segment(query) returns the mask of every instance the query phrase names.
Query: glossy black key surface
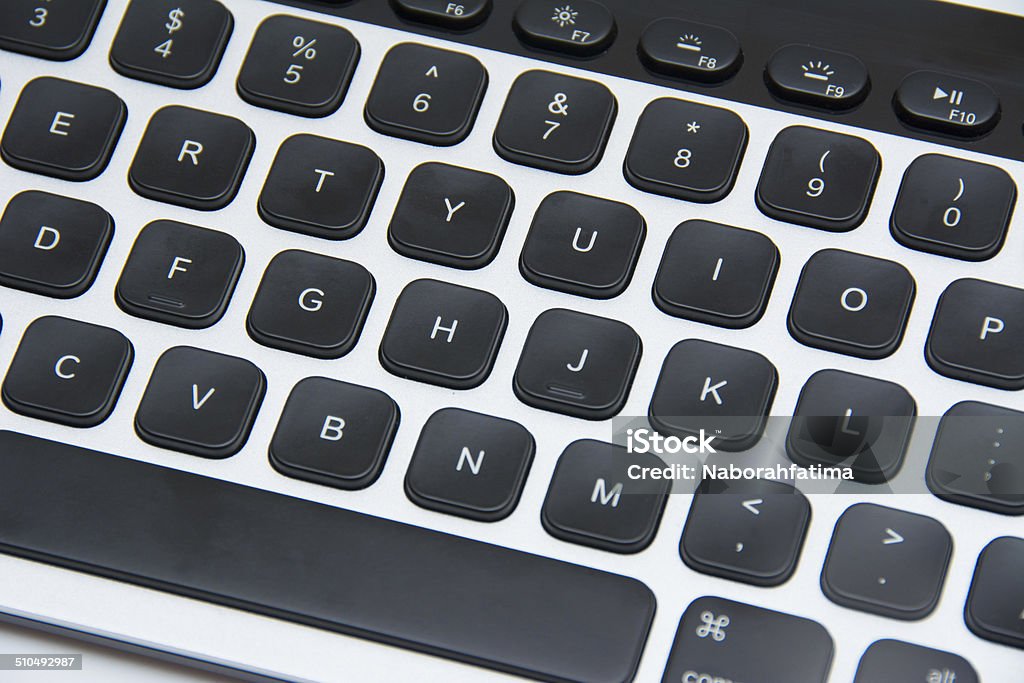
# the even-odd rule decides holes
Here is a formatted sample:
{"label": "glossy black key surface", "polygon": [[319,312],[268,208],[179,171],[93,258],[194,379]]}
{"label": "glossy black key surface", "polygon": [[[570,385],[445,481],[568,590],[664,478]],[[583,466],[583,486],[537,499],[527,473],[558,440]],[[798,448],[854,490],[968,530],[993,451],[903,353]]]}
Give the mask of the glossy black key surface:
{"label": "glossy black key surface", "polygon": [[252,338],[264,345],[318,358],[338,358],[351,351],[359,337],[376,290],[374,278],[363,266],[353,262],[298,250],[290,250],[277,254],[267,266],[246,320],[247,331]]}
{"label": "glossy black key surface", "polygon": [[122,75],[175,88],[190,89],[202,86],[212,78],[217,69],[233,28],[233,19],[229,11],[217,0],[132,0],[122,19],[110,52],[110,65]]}
{"label": "glossy black key surface", "polygon": [[513,389],[518,399],[531,406],[586,419],[599,420],[610,418],[622,409],[631,387],[642,352],[641,339],[630,326],[619,321],[564,309],[551,309],[540,314],[530,328],[513,380]]}
{"label": "glossy black key surface", "polygon": [[853,683],[902,683],[910,681],[921,681],[925,683],[978,683],[978,678],[974,669],[968,661],[956,654],[892,639],[886,639],[873,642],[861,657]]}
{"label": "glossy black key surface", "polygon": [[835,249],[826,249],[813,254],[803,268],[787,319],[788,330],[795,339],[809,346],[869,359],[879,359],[893,354],[902,341],[916,292],[915,280],[905,267],[895,262]]}
{"label": "glossy black key surface", "polygon": [[614,17],[605,5],[594,0],[575,0],[571,3],[560,3],[547,0],[522,0],[514,16],[513,27],[521,40],[533,46],[579,56],[593,55],[607,48],[614,39],[617,29]]}
{"label": "glossy black key surface", "polygon": [[18,169],[74,181],[90,180],[101,174],[107,166],[122,131],[128,112],[123,101],[111,91],[71,81],[42,76],[31,81],[23,88],[0,141],[0,153],[6,163]]}
{"label": "glossy black key surface", "polygon": [[104,209],[92,203],[39,191],[25,191],[11,198],[0,220],[0,284],[55,298],[71,298],[81,295],[92,285],[113,235],[114,227],[112,218]]}
{"label": "glossy black key surface", "polygon": [[931,491],[944,500],[1002,514],[1024,515],[1024,412],[975,401],[963,401],[950,408],[941,419],[932,449],[927,471],[927,482]]}
{"label": "glossy black key surface", "polygon": [[173,105],[158,110],[150,120],[129,170],[128,181],[133,190],[143,197],[199,210],[211,211],[227,206],[237,194],[255,147],[255,136],[246,124],[235,118],[191,108]]}
{"label": "glossy black key surface", "polygon": [[367,124],[378,132],[432,145],[447,146],[459,143],[470,133],[488,83],[487,72],[477,59],[466,54],[413,43],[403,43],[391,48],[384,58],[367,101],[364,113]]}
{"label": "glossy black key surface", "polygon": [[[625,683],[634,677],[655,610],[655,597],[643,583],[621,576],[245,486],[9,432],[0,432],[0,517],[24,520],[0,529],[0,549],[8,553],[292,621],[540,679]],[[595,619],[595,605],[615,605],[615,619]],[[39,500],[64,500],[62,505],[39,505]]]}
{"label": "glossy black key surface", "polygon": [[747,143],[747,127],[739,116],[728,110],[670,98],[662,98],[648,104],[638,122],[624,164],[624,176],[633,186],[645,191],[695,202],[712,202],[720,200],[730,192],[734,184]]}
{"label": "glossy black key surface", "polygon": [[949,284],[937,303],[926,347],[926,360],[933,370],[947,377],[1008,390],[1024,389],[1024,355],[1020,352],[1024,344],[1024,290],[975,279],[961,279]]}
{"label": "glossy black key surface", "polygon": [[328,239],[347,239],[359,233],[367,222],[385,174],[383,162],[372,150],[363,146],[307,134],[298,134],[286,139],[279,148],[260,195],[257,207],[261,218],[271,226]]}
{"label": "glossy black key surface", "polygon": [[811,45],[794,45],[786,45],[774,53],[765,68],[765,79],[774,94],[783,99],[826,109],[847,109],[860,103],[867,96],[870,86],[868,70],[860,59],[852,55]]}
{"label": "glossy black key surface", "polygon": [[486,522],[498,521],[510,515],[518,503],[535,451],[535,442],[531,434],[521,425],[513,421],[456,408],[444,408],[432,414],[422,429],[405,477],[405,492],[412,501],[424,508]]}
{"label": "glossy black key surface", "polygon": [[682,559],[690,568],[703,573],[761,586],[774,586],[786,582],[795,570],[811,516],[810,504],[803,494],[788,484],[767,480],[746,480],[732,481],[703,479],[690,506],[679,548]]}
{"label": "glossy black key surface", "polygon": [[875,148],[864,139],[833,132],[794,125],[781,131],[771,145],[758,185],[755,198],[758,208],[770,218],[835,232],[844,232],[856,228],[866,216],[880,171],[881,161]]}
{"label": "glossy black key surface", "polygon": [[386,394],[375,389],[321,377],[310,377],[302,380],[292,389],[279,420],[269,448],[269,459],[274,468],[288,476],[341,489],[356,490],[370,486],[380,475],[400,422],[399,406]]}
{"label": "glossy black key surface", "polygon": [[646,224],[642,216],[630,205],[564,190],[549,195],[542,201],[535,215],[521,253],[519,267],[524,278],[536,285],[572,294],[600,299],[612,298],[622,293],[630,283],[646,234]]}
{"label": "glossy black key surface", "polygon": [[952,539],[941,523],[928,517],[874,504],[861,503],[849,507],[837,521],[821,577],[822,590],[829,599],[843,606],[897,619],[914,620],[923,618],[932,612],[938,603],[952,551]]}
{"label": "glossy black key surface", "polygon": [[266,391],[266,378],[260,369],[245,359],[187,346],[176,346],[163,353],[157,362],[135,415],[135,429],[141,439],[154,445],[208,458],[226,458],[239,451],[247,439]]}
{"label": "glossy black key surface", "polygon": [[394,250],[405,256],[452,267],[467,269],[481,268],[491,262],[497,253],[509,222],[515,202],[513,191],[502,178],[491,174],[436,162],[428,162],[415,167],[406,181],[388,229],[388,241]]}
{"label": "glossy black key surface", "polygon": [[706,596],[693,601],[682,615],[661,683],[704,683],[762,681],[773,683],[826,683],[831,666],[834,649],[831,635],[818,623],[808,619],[721,598]]}
{"label": "glossy black key surface", "polygon": [[559,457],[542,507],[541,518],[545,531],[562,540],[618,553],[636,553],[648,546],[656,534],[671,485],[667,479],[641,481],[628,477],[627,472],[630,466],[662,468],[665,464],[654,455],[628,452],[624,447],[585,438],[569,444]]}
{"label": "glossy black key surface", "polygon": [[0,49],[9,50],[47,59],[62,61],[74,59],[83,53],[90,43],[99,19],[106,5],[106,0],[73,0],[69,2],[52,3],[38,0],[8,0],[0,6]]}
{"label": "glossy black key surface", "polygon": [[928,154],[915,159],[905,172],[890,222],[890,229],[894,238],[903,245],[914,249],[970,261],[979,261],[991,258],[999,252],[1004,242],[1016,199],[1016,186],[1010,176],[999,167],[936,154]]}
{"label": "glossy black key surface", "polygon": [[735,35],[723,28],[675,18],[663,18],[654,21],[646,27],[640,39],[639,54],[646,67],[658,73],[696,81],[713,83],[726,80],[738,71],[743,61],[743,53]]}
{"label": "glossy black key surface", "polygon": [[379,360],[384,368],[397,376],[455,389],[467,389],[480,385],[490,373],[507,326],[508,312],[500,300],[487,292],[429,279],[421,279],[409,283],[398,297],[379,349]]}
{"label": "glossy black key surface", "polygon": [[972,632],[979,637],[1013,647],[1024,649],[1024,584],[1020,579],[1024,561],[1024,538],[1000,537],[990,542],[978,558],[964,612],[965,622]]}
{"label": "glossy black key surface", "polygon": [[977,80],[931,71],[917,71],[906,77],[897,90],[892,101],[897,113],[904,122],[915,127],[956,136],[975,137],[983,134],[994,128],[1000,118],[1001,106],[998,96],[988,85]]}
{"label": "glossy black key surface", "polygon": [[491,0],[391,0],[392,7],[403,17],[412,21],[453,29],[466,29],[471,28],[483,22],[491,12]]}
{"label": "glossy black key surface", "polygon": [[837,370],[828,369],[815,372],[805,383],[799,396],[787,437],[786,450],[791,460],[799,465],[850,468],[856,481],[872,484],[885,483],[901,469],[917,412],[915,401],[903,387],[892,382]]}
{"label": "glossy black key surface", "polygon": [[115,289],[115,300],[121,308],[132,315],[192,329],[209,327],[218,321],[226,309],[243,266],[244,252],[236,240],[228,234],[178,222],[161,220],[149,224],[143,228],[136,239]]}
{"label": "glossy black key surface", "polygon": [[676,343],[666,356],[650,403],[648,416],[655,429],[664,434],[681,438],[706,432],[715,434],[714,448],[732,451],[747,450],[760,439],[778,386],[778,371],[768,359],[756,352],[696,339],[689,339]]}
{"label": "glossy black key surface", "polygon": [[677,226],[667,242],[652,290],[653,300],[660,310],[672,316],[733,329],[748,327],[756,323],[764,313],[778,271],[780,259],[779,250],[772,241],[761,233],[702,220],[689,220]]}
{"label": "glossy black key surface", "polygon": [[131,342],[116,330],[62,317],[49,316],[36,319],[26,329],[3,383],[2,396],[4,404],[14,412],[75,427],[92,427],[106,420],[114,408],[132,363],[134,354]]}
{"label": "glossy black key surface", "polygon": [[595,167],[603,154],[617,109],[617,103],[611,92],[602,83],[537,70],[524,73],[517,77],[508,95],[493,137],[494,150],[503,158],[511,162],[566,174],[583,174]]}
{"label": "glossy black key surface", "polygon": [[250,46],[236,83],[238,93],[246,101],[253,105],[307,117],[323,117],[337,110],[344,98],[360,55],[359,44],[348,30],[342,27],[284,15],[277,15],[265,19],[258,28]]}

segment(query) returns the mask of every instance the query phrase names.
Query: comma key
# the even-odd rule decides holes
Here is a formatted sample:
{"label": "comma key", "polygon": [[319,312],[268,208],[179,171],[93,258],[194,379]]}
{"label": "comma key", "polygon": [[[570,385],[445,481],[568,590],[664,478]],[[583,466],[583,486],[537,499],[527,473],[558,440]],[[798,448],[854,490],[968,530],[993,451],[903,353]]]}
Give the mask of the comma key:
{"label": "comma key", "polygon": [[832,639],[823,626],[811,620],[716,597],[705,596],[694,600],[682,615],[661,683],[704,683],[708,681],[732,681],[736,683],[758,681],[799,681],[803,683],[825,683],[831,666],[834,648]]}

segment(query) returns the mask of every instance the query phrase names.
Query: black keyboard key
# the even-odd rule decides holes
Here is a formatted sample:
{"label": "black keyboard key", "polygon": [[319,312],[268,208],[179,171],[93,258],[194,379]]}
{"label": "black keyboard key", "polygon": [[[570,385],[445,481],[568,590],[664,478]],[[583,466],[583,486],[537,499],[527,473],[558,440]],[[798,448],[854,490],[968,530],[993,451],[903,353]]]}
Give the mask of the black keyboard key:
{"label": "black keyboard key", "polygon": [[661,683],[705,683],[761,681],[776,683],[826,683],[831,666],[834,648],[832,639],[824,627],[815,621],[720,598],[707,596],[693,601],[682,615]]}
{"label": "black keyboard key", "polygon": [[471,28],[483,22],[491,12],[491,0],[392,0],[393,7],[400,15],[409,20],[457,30]]}
{"label": "black keyboard key", "polygon": [[57,298],[71,298],[81,295],[92,285],[113,236],[114,228],[112,217],[103,209],[92,203],[39,191],[25,191],[10,199],[0,222],[0,284],[34,293]]}
{"label": "black keyboard key", "polygon": [[403,43],[390,49],[382,63],[367,101],[364,113],[367,124],[377,132],[433,145],[450,146],[462,141],[470,133],[487,86],[487,72],[477,59],[469,55],[412,43]]}
{"label": "black keyboard key", "polygon": [[176,88],[189,89],[200,87],[209,81],[216,71],[233,28],[233,19],[229,11],[217,0],[132,0],[123,17],[110,52],[110,63],[115,70],[125,76]]}
{"label": "black keyboard key", "polygon": [[663,98],[648,104],[639,120],[624,163],[624,176],[633,186],[645,191],[695,202],[712,202],[720,200],[730,192],[734,184],[747,143],[747,127],[739,116],[728,110],[670,98]]}
{"label": "black keyboard key", "polygon": [[228,234],[178,222],[163,220],[146,225],[136,239],[116,287],[115,296],[117,304],[129,314],[191,329],[210,327],[220,319],[228,305],[244,263],[244,252],[236,240]]}
{"label": "black keyboard key", "polygon": [[168,106],[157,111],[150,120],[129,171],[129,184],[135,192],[144,197],[193,209],[210,211],[226,207],[237,194],[255,147],[255,135],[243,122],[235,118],[180,106]]}
{"label": "black keyboard key", "polygon": [[941,419],[932,449],[927,471],[927,482],[931,491],[941,498],[950,502],[1009,515],[1024,515],[1024,412],[975,401],[963,401],[950,408]]}
{"label": "black keyboard key", "polygon": [[787,437],[786,448],[789,457],[798,465],[849,468],[854,479],[862,483],[877,484],[890,480],[902,466],[917,410],[915,401],[902,386],[885,380],[830,369],[816,372],[807,381],[801,391]]}
{"label": "black keyboard key", "polygon": [[932,131],[965,137],[975,137],[988,132],[997,125],[1001,112],[1001,106],[997,94],[986,84],[972,79],[929,71],[918,71],[907,76],[896,92],[893,103],[897,113],[903,121],[909,125]]}
{"label": "black keyboard key", "polygon": [[759,209],[770,218],[835,232],[844,232],[856,228],[866,216],[877,181],[881,164],[878,153],[869,142],[853,136],[800,126],[794,126],[781,131],[771,145],[757,188],[756,201]]}
{"label": "black keyboard key", "polygon": [[0,151],[5,162],[18,169],[74,181],[90,180],[100,175],[106,167],[121,134],[128,112],[123,101],[109,90],[51,77],[40,77],[26,84],[17,102],[0,142]]}
{"label": "black keyboard key", "polygon": [[497,521],[510,515],[518,503],[535,451],[535,443],[531,434],[516,422],[456,408],[444,408],[432,414],[423,427],[405,478],[405,490],[409,498],[421,507],[485,522]]}
{"label": "black keyboard key", "polygon": [[773,586],[783,584],[792,576],[797,564],[811,516],[810,504],[802,493],[788,484],[767,480],[731,481],[704,479],[693,498],[680,543],[680,554],[687,566],[699,572],[760,586]]}
{"label": "black keyboard key", "polygon": [[815,46],[794,44],[785,46],[776,51],[767,64],[765,71],[765,79],[772,92],[780,98],[816,107],[831,109],[848,109],[862,102],[868,94],[870,83],[868,69],[856,56]]}
{"label": "black keyboard key", "polygon": [[238,452],[247,440],[265,393],[266,379],[261,370],[247,360],[193,347],[176,346],[163,353],[158,360],[149,381],[135,417],[135,428],[141,439],[156,446],[208,458],[226,458]]}
{"label": "black keyboard key", "polygon": [[938,373],[951,378],[1002,389],[1017,390],[1024,388],[1024,355],[1020,352],[1024,344],[1024,290],[974,279],[960,279],[950,284],[939,299],[929,333],[926,348],[927,363]]}
{"label": "black keyboard key", "polygon": [[2,396],[4,404],[14,412],[75,427],[92,427],[106,420],[114,408],[132,363],[134,354],[131,342],[119,332],[109,328],[60,317],[48,316],[33,321],[26,329],[3,383]]}
{"label": "black keyboard key", "polygon": [[513,388],[516,396],[527,405],[584,419],[601,420],[615,416],[624,406],[642,354],[641,339],[630,326],[619,321],[564,309],[551,309],[540,314],[530,328],[514,377]]}
{"label": "black keyboard key", "polygon": [[386,394],[375,389],[321,377],[312,377],[299,381],[291,391],[273,436],[269,450],[269,459],[274,468],[288,476],[341,489],[356,490],[370,486],[380,475],[400,422],[400,413],[397,404]]}
{"label": "black keyboard key", "polygon": [[630,283],[646,234],[646,224],[642,216],[631,206],[605,199],[561,190],[547,196],[538,207],[522,250],[519,265],[522,276],[533,284],[555,290],[598,299],[609,299],[622,293]]}
{"label": "black keyboard key", "polygon": [[715,431],[714,447],[732,451],[747,450],[760,439],[778,386],[778,371],[768,359],[756,352],[696,339],[689,339],[676,343],[665,358],[649,407],[649,421],[659,432],[680,437]]}
{"label": "black keyboard key", "polygon": [[375,294],[375,281],[371,274],[360,264],[304,251],[290,250],[277,254],[267,266],[246,321],[247,331],[252,338],[263,345],[318,358],[330,359],[342,357],[353,348],[358,340]]}
{"label": "black keyboard key", "polygon": [[821,578],[822,590],[831,601],[847,607],[902,620],[918,620],[930,614],[938,603],[952,551],[952,539],[942,524],[932,518],[874,504],[861,503],[849,507],[838,520],[830,544]]}
{"label": "black keyboard key", "polygon": [[905,267],[895,262],[835,249],[826,249],[813,254],[802,270],[787,320],[789,331],[795,339],[808,346],[869,359],[883,358],[894,353],[902,341],[916,292],[915,281]]}
{"label": "black keyboard key", "polygon": [[282,15],[266,18],[258,28],[250,46],[236,83],[238,93],[245,101],[257,106],[302,116],[317,117],[327,116],[337,110],[344,98],[360,55],[359,45],[350,32],[343,27]]}
{"label": "black keyboard key", "polygon": [[511,162],[566,174],[583,174],[595,167],[603,154],[617,109],[616,99],[602,83],[543,71],[529,71],[518,76],[510,90],[494,134],[493,142],[496,152],[503,158]]}
{"label": "black keyboard key", "polygon": [[47,0],[8,0],[0,6],[0,49],[9,50],[47,59],[62,61],[74,59],[83,53],[90,43],[99,19],[106,5],[106,0],[75,0],[71,2],[51,3]]}
{"label": "black keyboard key", "polygon": [[974,634],[985,639],[1018,648],[1024,649],[1024,583],[1020,579],[1024,561],[1024,539],[1012,537],[1000,537],[990,542],[980,554],[974,573],[964,613],[965,622]]}
{"label": "black keyboard key", "polygon": [[674,230],[667,243],[652,290],[652,296],[659,309],[672,316],[733,329],[748,327],[756,323],[764,313],[779,267],[780,257],[778,249],[769,238],[758,232],[700,220],[690,220],[681,224]]}
{"label": "black keyboard key", "polygon": [[569,444],[558,459],[542,508],[541,519],[545,530],[553,536],[566,541],[618,553],[636,553],[648,546],[656,534],[671,485],[667,479],[642,481],[627,476],[628,467],[664,468],[664,463],[654,455],[628,452],[624,447],[594,440],[584,439]]}
{"label": "black keyboard key", "polygon": [[[0,547],[4,552],[300,623],[536,678],[556,680],[623,681],[633,680],[655,610],[655,597],[643,583],[622,576],[215,479],[8,432],[0,433],[0,518],[23,520],[0,528]],[[615,619],[595,619],[595,605],[615,605]],[[58,501],[62,505],[39,505],[40,501]],[[211,533],[211,520],[216,520],[218,533]]]}
{"label": "black keyboard key", "polygon": [[648,68],[660,74],[711,83],[724,81],[736,73],[742,64],[743,54],[737,38],[727,29],[675,18],[663,18],[653,22],[646,27],[640,39],[639,50],[641,59]]}
{"label": "black keyboard key", "polygon": [[455,389],[468,389],[480,385],[490,373],[506,329],[508,318],[507,309],[497,297],[487,292],[429,279],[422,279],[409,283],[399,295],[380,346],[379,359],[384,368],[397,376]]}
{"label": "black keyboard key", "polygon": [[410,173],[397,204],[388,229],[388,240],[393,249],[404,256],[457,268],[470,269],[480,268],[491,262],[498,252],[515,204],[513,191],[502,178],[491,174],[436,162],[428,162],[418,166]]}
{"label": "black keyboard key", "polygon": [[607,48],[616,36],[616,25],[613,15],[602,3],[591,0],[578,0],[562,3],[545,0],[522,0],[515,14],[513,26],[522,41],[534,46],[578,56],[593,55]]}
{"label": "black keyboard key", "polygon": [[959,655],[892,639],[886,639],[873,642],[861,657],[853,683],[901,683],[905,681],[920,681],[924,683],[978,683],[977,674],[969,662]]}
{"label": "black keyboard key", "polygon": [[996,255],[1003,245],[1016,200],[1016,186],[1006,171],[994,166],[936,154],[929,154],[917,158],[905,172],[890,222],[890,229],[894,238],[903,245],[914,249],[970,261],[986,260]]}
{"label": "black keyboard key", "polygon": [[379,157],[367,147],[307,134],[300,134],[287,138],[279,149],[259,197],[257,208],[262,219],[272,226],[327,239],[347,239],[356,235],[365,227],[384,177],[384,166]]}

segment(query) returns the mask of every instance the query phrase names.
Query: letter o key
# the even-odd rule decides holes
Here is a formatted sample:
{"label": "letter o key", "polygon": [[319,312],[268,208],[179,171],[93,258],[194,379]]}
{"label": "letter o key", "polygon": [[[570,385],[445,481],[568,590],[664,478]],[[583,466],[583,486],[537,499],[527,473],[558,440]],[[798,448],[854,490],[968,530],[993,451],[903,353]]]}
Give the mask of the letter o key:
{"label": "letter o key", "polygon": [[843,308],[852,312],[857,312],[864,309],[868,302],[868,295],[866,291],[860,288],[854,287],[845,289],[840,298],[840,302]]}

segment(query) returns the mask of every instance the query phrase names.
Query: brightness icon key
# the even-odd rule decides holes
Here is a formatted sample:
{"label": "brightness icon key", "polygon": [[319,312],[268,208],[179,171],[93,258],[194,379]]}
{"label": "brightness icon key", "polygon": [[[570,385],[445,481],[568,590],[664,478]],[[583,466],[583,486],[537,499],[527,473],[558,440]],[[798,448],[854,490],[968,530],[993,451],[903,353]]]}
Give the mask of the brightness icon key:
{"label": "brightness icon key", "polygon": [[674,18],[665,18],[652,22],[645,30],[640,40],[639,54],[647,68],[661,74],[704,82],[720,82],[732,76],[741,66],[742,54],[738,40],[733,34],[722,28]]}
{"label": "brightness icon key", "polygon": [[846,109],[861,103],[871,87],[867,67],[855,56],[807,45],[789,45],[780,49],[772,56],[765,70],[765,79],[772,92],[781,99],[828,109]]}
{"label": "brightness icon key", "polygon": [[517,9],[514,18],[514,29],[522,41],[536,47],[579,56],[596,54],[607,48],[615,37],[616,25],[614,17],[604,4],[591,0],[525,0]]}

